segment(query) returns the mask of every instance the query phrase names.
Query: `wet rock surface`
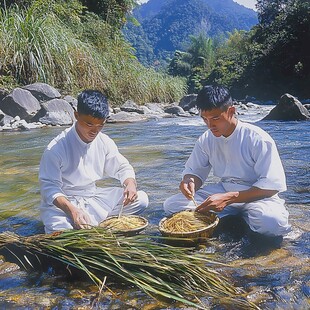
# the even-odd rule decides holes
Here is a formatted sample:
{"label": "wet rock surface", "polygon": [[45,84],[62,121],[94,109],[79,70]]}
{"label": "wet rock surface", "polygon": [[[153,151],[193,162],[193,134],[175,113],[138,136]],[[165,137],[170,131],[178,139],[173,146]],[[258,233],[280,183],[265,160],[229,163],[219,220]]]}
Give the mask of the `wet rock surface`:
{"label": "wet rock surface", "polygon": [[9,262],[7,262],[3,256],[1,257],[0,258],[0,275],[3,276],[3,275],[11,273],[20,269],[20,267],[16,264]]}

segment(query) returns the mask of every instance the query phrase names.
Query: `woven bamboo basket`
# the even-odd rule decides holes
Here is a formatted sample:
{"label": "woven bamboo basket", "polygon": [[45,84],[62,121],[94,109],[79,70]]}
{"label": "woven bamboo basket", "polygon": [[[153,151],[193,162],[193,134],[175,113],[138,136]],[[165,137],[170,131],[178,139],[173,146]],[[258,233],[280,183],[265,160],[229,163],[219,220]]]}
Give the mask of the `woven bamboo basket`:
{"label": "woven bamboo basket", "polygon": [[[180,213],[178,212],[168,217],[163,218],[159,223],[159,230],[164,237],[169,237],[175,239],[175,240],[169,243],[177,243],[178,239],[183,243],[198,243],[206,241],[206,239],[211,237],[215,228],[219,224],[219,219],[215,213],[210,213],[204,216],[200,215],[199,218],[205,222],[206,226],[200,229],[192,231],[169,231],[164,228],[164,225],[167,220]],[[187,212],[195,212],[192,210],[187,210]]]}
{"label": "woven bamboo basket", "polygon": [[114,228],[112,224],[110,227],[109,223],[115,219],[116,220],[120,217],[116,216],[113,216],[109,217],[100,223],[99,226],[105,228],[113,233],[128,236],[136,235],[142,231],[147,227],[149,223],[147,219],[141,216],[133,215],[122,215],[120,219],[125,218],[130,221],[130,219],[132,219],[136,221],[139,221],[138,226],[128,229],[118,228]]}

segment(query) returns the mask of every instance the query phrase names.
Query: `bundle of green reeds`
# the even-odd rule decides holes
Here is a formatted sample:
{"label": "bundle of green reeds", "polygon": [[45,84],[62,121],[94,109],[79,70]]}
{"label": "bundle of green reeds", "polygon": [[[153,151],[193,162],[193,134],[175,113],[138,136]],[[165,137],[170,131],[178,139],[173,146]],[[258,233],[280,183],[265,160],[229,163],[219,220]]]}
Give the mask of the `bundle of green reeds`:
{"label": "bundle of green reeds", "polygon": [[212,267],[221,265],[214,261],[206,254],[191,252],[187,249],[174,247],[158,242],[149,236],[141,235],[130,237],[115,236],[100,228],[94,228],[85,230],[69,230],[58,234],[23,237],[7,232],[0,234],[0,248],[6,247],[9,243],[35,256],[39,254],[83,271],[101,288],[104,284],[102,279],[113,275],[113,280],[117,279],[123,283],[131,283],[154,298],[163,301],[176,301],[199,308],[205,308],[200,298],[212,298],[212,303],[226,305],[233,305],[238,308],[258,308],[243,297],[243,292],[235,287]]}

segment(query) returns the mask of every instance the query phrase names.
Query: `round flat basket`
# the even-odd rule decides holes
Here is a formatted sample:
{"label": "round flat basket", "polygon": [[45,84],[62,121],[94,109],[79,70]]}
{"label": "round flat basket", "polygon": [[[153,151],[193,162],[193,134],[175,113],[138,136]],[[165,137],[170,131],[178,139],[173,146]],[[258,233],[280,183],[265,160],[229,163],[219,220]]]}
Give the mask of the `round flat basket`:
{"label": "round flat basket", "polygon": [[145,218],[140,216],[134,215],[123,215],[119,218],[118,216],[113,216],[109,217],[100,223],[99,226],[108,230],[114,233],[129,236],[138,234],[148,226],[148,220]]}
{"label": "round flat basket", "polygon": [[192,210],[186,210],[179,212],[175,213],[168,217],[163,218],[159,223],[159,230],[163,236],[168,237],[174,238],[189,239],[187,240],[195,243],[204,241],[207,238],[211,237],[213,232],[215,228],[219,223],[219,219],[216,214],[210,213],[206,215],[200,214]]}

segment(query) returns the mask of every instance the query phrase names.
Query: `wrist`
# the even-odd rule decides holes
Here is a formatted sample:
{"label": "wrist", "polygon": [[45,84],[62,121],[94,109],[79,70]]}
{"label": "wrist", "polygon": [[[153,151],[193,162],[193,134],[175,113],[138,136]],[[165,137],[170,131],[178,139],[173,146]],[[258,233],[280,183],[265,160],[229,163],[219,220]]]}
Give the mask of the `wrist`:
{"label": "wrist", "polygon": [[122,186],[125,188],[130,185],[138,186],[137,185],[136,180],[132,178],[128,178],[130,179],[126,179],[123,184]]}
{"label": "wrist", "polygon": [[187,184],[194,183],[195,183],[194,178],[188,177],[189,178],[185,178],[184,177],[183,182]]}
{"label": "wrist", "polygon": [[239,192],[229,192],[229,196],[228,200],[229,204],[233,203],[237,203],[238,202]]}

